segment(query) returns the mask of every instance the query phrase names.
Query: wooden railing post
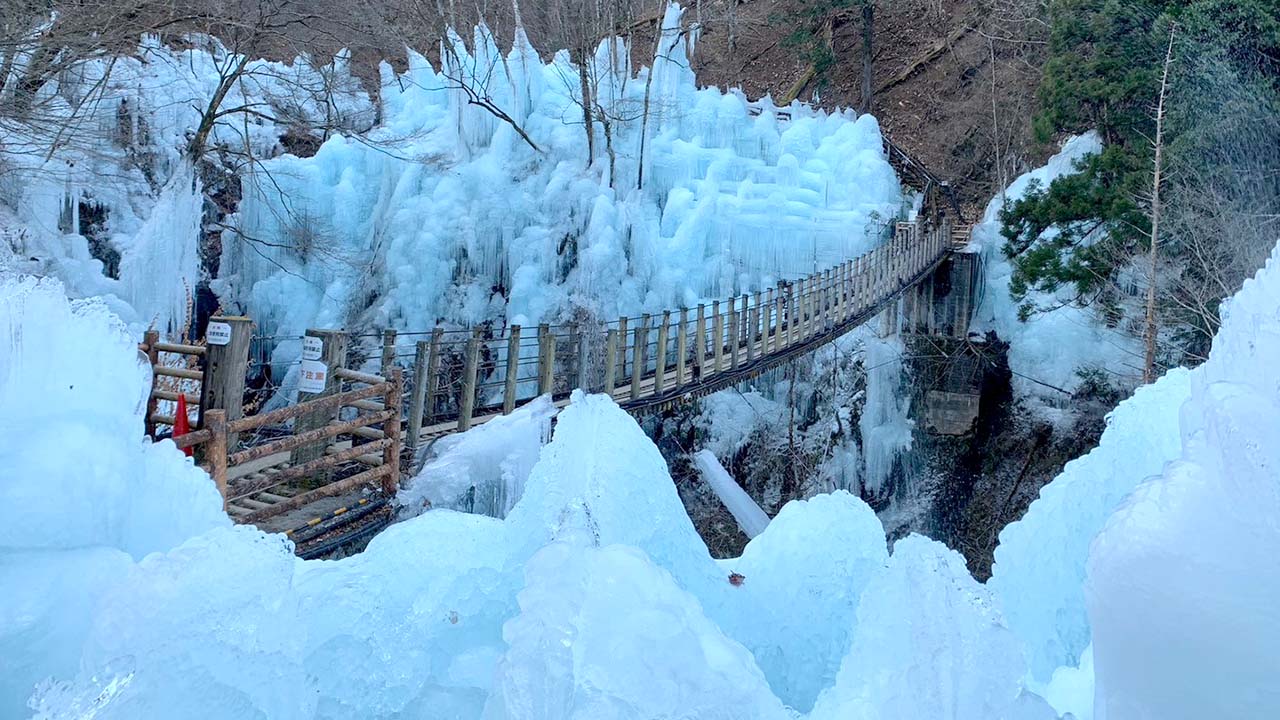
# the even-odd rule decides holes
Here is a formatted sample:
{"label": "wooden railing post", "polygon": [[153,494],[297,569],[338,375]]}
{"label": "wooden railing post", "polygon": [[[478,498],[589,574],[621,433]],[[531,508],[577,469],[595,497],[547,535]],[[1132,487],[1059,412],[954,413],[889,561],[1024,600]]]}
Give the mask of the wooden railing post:
{"label": "wooden railing post", "polygon": [[203,448],[206,462],[209,468],[209,473],[214,482],[223,501],[223,509],[226,510],[228,493],[227,488],[228,449],[226,428],[227,422],[225,409],[210,409],[204,416],[204,428],[210,432],[210,438]]}
{"label": "wooden railing post", "polygon": [[433,330],[429,346],[427,369],[427,389],[425,398],[424,423],[428,425],[433,425],[437,416],[437,399],[441,386],[441,362],[443,338],[443,328],[438,327]]}
{"label": "wooden railing post", "polygon": [[668,336],[670,327],[670,312],[666,311],[663,315],[656,344],[654,395],[661,395],[664,389],[666,377]]}
{"label": "wooden railing post", "polygon": [[771,352],[770,345],[770,337],[773,331],[773,313],[775,306],[775,292],[772,287],[766,290],[765,303],[762,307],[761,346],[761,356],[767,355]]}
{"label": "wooden railing post", "polygon": [[382,478],[381,484],[383,493],[389,497],[394,496],[399,489],[400,473],[399,469],[400,459],[400,437],[401,431],[400,404],[403,375],[400,368],[389,365],[384,400],[384,408],[394,411],[394,415],[383,423],[384,436],[389,441],[383,451],[382,464],[390,468]]}
{"label": "wooden railing post", "polygon": [[[154,439],[156,433],[153,417],[157,413],[158,401],[155,395],[157,380],[155,369],[159,362],[159,351],[156,346],[159,341],[159,332],[155,330],[149,330],[144,333],[144,343],[152,377],[145,411],[144,424],[146,435]],[[209,365],[206,359],[206,369]],[[206,370],[206,384],[208,375]]]}
{"label": "wooden railing post", "polygon": [[834,324],[834,320],[836,304],[835,281],[838,276],[836,272],[829,268],[824,273],[823,312],[823,330],[825,331],[831,328]]}
{"label": "wooden railing post", "polygon": [[838,322],[842,324],[848,317],[851,297],[852,283],[851,283],[853,260],[847,260],[840,268],[840,277],[838,301],[839,305],[838,316]]}
{"label": "wooden railing post", "polygon": [[482,331],[480,327],[476,327],[467,342],[465,352],[462,383],[459,400],[458,431],[466,431],[471,427],[475,406]]}
{"label": "wooden railing post", "polygon": [[393,329],[384,329],[382,338],[381,373],[384,377],[387,377],[391,368],[395,365],[395,357],[397,332]]}
{"label": "wooden railing post", "polygon": [[779,335],[781,347],[785,348],[793,344],[796,331],[795,323],[796,309],[797,287],[798,283],[792,283],[787,286],[785,304],[785,322],[781,327]]}
{"label": "wooden railing post", "polygon": [[736,308],[736,298],[730,297],[728,300],[728,312],[729,334],[728,344],[729,352],[729,368],[736,370],[738,366],[738,362],[740,335],[740,331],[739,314]]}
{"label": "wooden railing post", "polygon": [[702,303],[697,306],[695,333],[696,337],[695,344],[694,366],[699,377],[705,376],[705,365],[707,349],[706,340],[707,324],[706,326],[705,307]]}
{"label": "wooden railing post", "polygon": [[651,317],[647,314],[643,314],[641,320],[640,326],[635,329],[634,336],[630,397],[634,400],[640,397],[642,380],[647,364],[646,354],[647,348],[647,337]]}
{"label": "wooden railing post", "polygon": [[[230,422],[243,417],[243,403],[248,364],[248,354],[252,333],[252,322],[249,318],[240,316],[216,316],[209,319],[211,323],[223,323],[230,326],[229,340],[223,344],[207,343],[206,366],[201,391],[200,416],[199,424],[203,428],[203,415],[210,409],[226,409],[226,420]],[[227,439],[228,452],[233,452],[238,446],[238,433],[229,433]]]}
{"label": "wooden railing post", "polygon": [[573,323],[570,327],[569,343],[573,358],[574,366],[569,374],[570,378],[570,389],[587,389],[586,373],[587,369],[587,347],[584,334],[577,323]]}
{"label": "wooden railing post", "polygon": [[556,340],[548,324],[543,323],[539,327],[539,332],[538,391],[539,395],[548,394],[554,394],[554,368]]}
{"label": "wooden railing post", "polygon": [[624,379],[628,377],[627,369],[628,353],[628,318],[624,316],[619,318],[618,329],[618,359],[620,364],[619,371],[619,375]]}
{"label": "wooden railing post", "polygon": [[677,333],[676,374],[675,388],[682,387],[685,383],[685,375],[687,363],[688,341],[688,308],[681,308],[678,322]]}
{"label": "wooden railing post", "polygon": [[[324,366],[323,390],[316,393],[298,392],[298,404],[338,392],[342,384],[335,371],[345,366],[347,356],[348,338],[344,332],[319,329],[309,329],[305,332],[308,337],[319,338],[321,342],[320,361]],[[331,407],[302,414],[295,420],[294,433],[298,434],[319,428],[336,419],[341,408]],[[322,456],[329,442],[325,440],[317,443],[300,447],[292,451],[291,461],[295,466],[315,460]],[[234,450],[234,445],[228,442],[229,451]],[[237,420],[228,413],[228,420]],[[319,481],[326,481],[323,476]]]}
{"label": "wooden railing post", "polygon": [[720,304],[718,300],[712,304],[713,364],[713,372],[717,374],[721,373],[723,369],[724,330],[723,323],[723,319],[719,309]]}
{"label": "wooden railing post", "polygon": [[[760,314],[762,293],[756,292],[751,303],[751,309],[749,313],[746,349],[746,357],[748,362],[754,361],[756,355],[756,337],[759,333],[760,323]],[[761,349],[761,354],[764,354],[765,350]]]}
{"label": "wooden railing post", "polygon": [[509,330],[506,358],[507,363],[505,373],[503,409],[503,414],[509,414],[514,411],[517,397],[520,353],[520,347],[521,325],[512,325]]}
{"label": "wooden railing post", "polygon": [[406,444],[411,450],[416,449],[419,435],[422,427],[424,405],[431,377],[428,373],[431,343],[427,341],[418,341],[415,346],[414,383],[408,414],[408,418]]}
{"label": "wooden railing post", "polygon": [[812,324],[813,308],[814,281],[811,275],[804,284],[803,291],[799,300],[799,305],[798,322],[800,334],[800,343],[806,341],[809,337]]}
{"label": "wooden railing post", "polygon": [[617,355],[618,347],[618,329],[609,329],[606,334],[606,343],[603,392],[611,397],[616,387]]}

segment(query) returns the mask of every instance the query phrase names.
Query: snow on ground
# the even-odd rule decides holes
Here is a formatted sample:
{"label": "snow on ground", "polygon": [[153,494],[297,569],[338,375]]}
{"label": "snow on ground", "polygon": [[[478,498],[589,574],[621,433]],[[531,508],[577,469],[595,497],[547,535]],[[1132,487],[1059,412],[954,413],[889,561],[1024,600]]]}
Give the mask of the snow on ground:
{"label": "snow on ground", "polygon": [[[1114,328],[1107,328],[1090,309],[1064,303],[1070,299],[1070,289],[1063,289],[1059,296],[1033,291],[1026,298],[1037,306],[1054,308],[1023,322],[1018,317],[1019,304],[1010,297],[1009,290],[1013,267],[1001,250],[1004,240],[1000,233],[999,214],[1002,208],[1002,196],[997,196],[988,204],[982,220],[973,230],[974,240],[981,248],[985,270],[985,288],[971,328],[976,332],[995,330],[1001,339],[1010,343],[1008,359],[1016,391],[1023,397],[1055,399],[1062,394],[1040,382],[1070,391],[1079,385],[1078,368],[1102,369],[1110,379],[1135,377],[1134,367],[1141,355],[1138,340]],[[1055,178],[1073,173],[1077,160],[1102,150],[1101,140],[1094,132],[1070,139],[1044,166],[1020,176],[1004,191],[1003,200],[1012,203],[1023,197],[1034,184],[1046,188]]]}

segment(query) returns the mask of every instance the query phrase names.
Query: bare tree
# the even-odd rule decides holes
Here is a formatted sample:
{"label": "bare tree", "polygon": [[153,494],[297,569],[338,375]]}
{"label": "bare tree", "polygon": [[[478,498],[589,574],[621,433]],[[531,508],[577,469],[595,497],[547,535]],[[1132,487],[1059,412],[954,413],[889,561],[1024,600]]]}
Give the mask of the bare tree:
{"label": "bare tree", "polygon": [[1173,52],[1176,29],[1174,24],[1170,29],[1168,45],[1162,69],[1160,87],[1155,114],[1156,129],[1153,141],[1154,160],[1150,214],[1150,235],[1145,327],[1144,332],[1145,355],[1143,369],[1143,383],[1151,383],[1154,379],[1157,328],[1156,301],[1157,268],[1161,211],[1162,164],[1164,149],[1163,133],[1166,114],[1166,97],[1168,92],[1170,70],[1173,63]]}

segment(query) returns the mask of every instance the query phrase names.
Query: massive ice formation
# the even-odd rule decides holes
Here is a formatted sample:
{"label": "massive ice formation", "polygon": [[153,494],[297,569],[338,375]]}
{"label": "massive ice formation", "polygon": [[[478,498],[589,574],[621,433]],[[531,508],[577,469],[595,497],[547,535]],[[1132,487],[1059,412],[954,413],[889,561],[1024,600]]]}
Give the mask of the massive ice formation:
{"label": "massive ice formation", "polygon": [[1189,394],[1189,372],[1177,368],[1153,385],[1145,386],[1111,412],[1097,449],[1066,464],[1061,474],[1043,489],[1022,518],[1002,529],[989,586],[1001,598],[1009,625],[1027,642],[1031,672],[1045,682],[1057,666],[1075,663],[1089,642],[1089,625],[1086,615],[1083,585],[1090,544],[1119,504],[1144,479],[1159,472],[1165,463],[1176,456],[1179,446],[1179,409]]}
{"label": "massive ice formation", "polygon": [[[1259,718],[1280,716],[1280,689],[1272,672],[1280,665],[1280,565],[1275,561],[1280,543],[1280,384],[1280,249],[1276,250],[1265,268],[1224,305],[1222,323],[1207,361],[1191,373],[1189,398],[1179,411],[1180,453],[1159,474],[1136,488],[1096,537],[1089,554],[1086,595],[1093,635],[1096,682],[1095,719],[1106,720],[1184,717]],[[1132,432],[1152,432],[1146,418]]]}
{"label": "massive ice formation", "polygon": [[[228,300],[243,302],[271,334],[300,334],[307,326],[338,326],[357,314],[372,324],[421,330],[437,324],[554,322],[576,312],[603,318],[682,306],[768,286],[779,278],[815,271],[864,252],[881,240],[882,225],[903,210],[899,184],[883,153],[878,125],[873,117],[746,101],[740,92],[697,88],[687,57],[689,37],[679,30],[681,10],[672,5],[663,21],[662,47],[651,68],[633,68],[619,40],[605,40],[588,60],[601,84],[596,97],[613,117],[608,147],[601,124],[595,126],[597,157],[589,168],[576,71],[563,52],[544,63],[521,36],[504,57],[487,29],[479,28],[467,46],[454,37],[439,69],[414,54],[403,76],[383,67],[383,125],[361,138],[333,137],[311,158],[284,156],[268,161],[247,187],[238,220],[245,237],[267,242],[227,242],[220,287]],[[468,102],[462,85],[482,88],[539,147],[524,142],[513,126]],[[301,250],[290,239],[308,238]]]}
{"label": "massive ice formation", "polygon": [[873,576],[863,592],[851,647],[842,664],[834,686],[820,697],[811,720],[850,718],[890,719],[901,718],[1054,718],[1046,704],[1020,697],[1019,682],[1026,669],[1017,638],[1004,626],[994,599],[967,571],[962,556],[939,543],[914,534],[897,542],[885,570]]}
{"label": "massive ice formation", "polygon": [[769,524],[766,530],[748,544],[740,558],[722,563],[745,578],[731,595],[728,607],[719,615],[722,626],[751,650],[775,692],[792,708],[808,712],[821,689],[831,686],[857,626],[855,611],[869,581],[883,566],[888,556],[884,530],[871,508],[851,494],[843,491],[788,503]]}

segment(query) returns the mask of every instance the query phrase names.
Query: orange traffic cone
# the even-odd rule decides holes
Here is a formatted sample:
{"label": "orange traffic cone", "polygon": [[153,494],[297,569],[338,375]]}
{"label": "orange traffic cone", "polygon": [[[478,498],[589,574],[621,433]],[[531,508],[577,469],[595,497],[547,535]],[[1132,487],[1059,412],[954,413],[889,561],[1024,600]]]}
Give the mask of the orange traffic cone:
{"label": "orange traffic cone", "polygon": [[[174,427],[172,435],[173,439],[186,434],[189,432],[189,423],[184,392],[179,392],[177,402]],[[193,452],[191,447],[187,447],[181,451],[188,457],[192,456]]]}

